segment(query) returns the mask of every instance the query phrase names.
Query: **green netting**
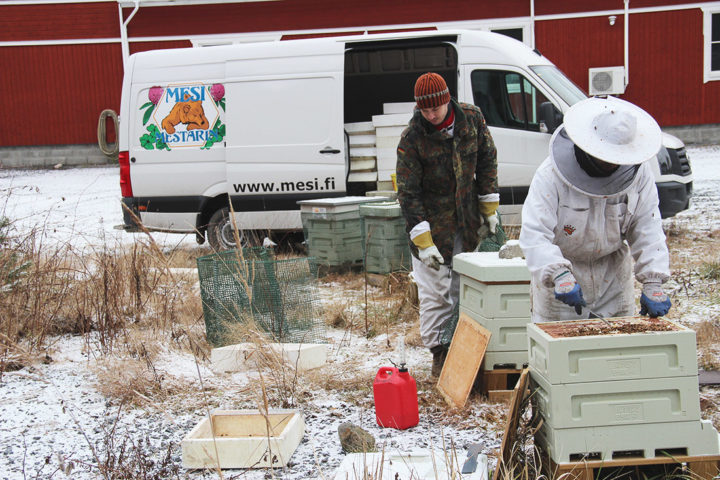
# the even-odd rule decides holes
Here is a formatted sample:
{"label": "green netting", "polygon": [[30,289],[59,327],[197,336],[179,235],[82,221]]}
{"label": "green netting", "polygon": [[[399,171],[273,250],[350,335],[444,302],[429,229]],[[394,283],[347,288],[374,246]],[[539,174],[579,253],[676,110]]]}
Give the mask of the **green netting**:
{"label": "green netting", "polygon": [[197,262],[207,339],[214,347],[242,342],[240,326],[253,324],[268,334],[273,341],[285,343],[326,343],[324,322],[322,318],[317,287],[317,265],[313,257],[309,257],[275,260],[272,250],[255,247],[222,252],[198,258]]}
{"label": "green netting", "polygon": [[494,252],[499,251],[502,246],[506,243],[508,239],[504,231],[500,214],[498,212],[498,223],[495,234],[490,234],[490,233],[488,228],[488,235],[481,241],[476,250],[478,252]]}
{"label": "green netting", "polygon": [[[476,250],[478,252],[494,252],[499,251],[502,246],[507,242],[507,237],[502,226],[502,222],[499,212],[498,214],[498,223],[495,234],[490,234],[483,239],[478,246]],[[451,342],[456,328],[459,317],[459,301],[455,306],[452,316],[445,324],[441,336],[441,343],[448,344]]]}

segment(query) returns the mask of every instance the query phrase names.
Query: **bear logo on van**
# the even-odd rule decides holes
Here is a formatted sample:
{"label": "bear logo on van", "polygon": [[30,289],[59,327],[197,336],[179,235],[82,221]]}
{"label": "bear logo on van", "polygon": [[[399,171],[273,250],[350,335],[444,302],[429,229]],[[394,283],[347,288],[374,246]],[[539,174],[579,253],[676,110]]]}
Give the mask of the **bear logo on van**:
{"label": "bear logo on van", "polygon": [[187,131],[198,129],[206,129],[210,126],[206,117],[200,100],[194,101],[189,100],[190,96],[186,94],[184,101],[175,103],[170,113],[162,121],[162,127],[168,134],[175,134],[175,126],[181,123],[185,125]]}
{"label": "bear logo on van", "polygon": [[221,144],[225,136],[225,125],[222,118],[225,111],[225,90],[223,84],[170,84],[165,86],[154,86],[147,90],[148,101],[139,108],[145,132],[139,138],[140,146],[147,150],[164,150],[169,151],[177,147],[198,147],[202,150],[210,149],[217,143]]}

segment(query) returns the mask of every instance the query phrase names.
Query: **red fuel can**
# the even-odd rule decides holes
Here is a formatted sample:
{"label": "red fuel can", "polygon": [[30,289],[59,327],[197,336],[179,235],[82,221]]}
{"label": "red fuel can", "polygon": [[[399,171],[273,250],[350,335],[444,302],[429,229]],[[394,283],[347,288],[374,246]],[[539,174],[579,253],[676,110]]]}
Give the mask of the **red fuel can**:
{"label": "red fuel can", "polygon": [[377,424],[382,427],[389,427],[402,430],[415,426],[419,423],[419,418],[416,381],[408,372],[402,364],[400,369],[393,367],[380,367],[373,383],[373,389]]}

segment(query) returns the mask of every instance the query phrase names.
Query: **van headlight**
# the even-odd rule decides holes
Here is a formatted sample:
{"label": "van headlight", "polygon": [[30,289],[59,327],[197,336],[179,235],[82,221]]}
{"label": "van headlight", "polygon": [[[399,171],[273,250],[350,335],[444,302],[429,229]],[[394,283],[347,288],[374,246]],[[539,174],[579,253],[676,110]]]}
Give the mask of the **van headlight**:
{"label": "van headlight", "polygon": [[666,147],[662,146],[657,154],[657,158],[661,174],[662,175],[671,173],[672,169],[672,161]]}

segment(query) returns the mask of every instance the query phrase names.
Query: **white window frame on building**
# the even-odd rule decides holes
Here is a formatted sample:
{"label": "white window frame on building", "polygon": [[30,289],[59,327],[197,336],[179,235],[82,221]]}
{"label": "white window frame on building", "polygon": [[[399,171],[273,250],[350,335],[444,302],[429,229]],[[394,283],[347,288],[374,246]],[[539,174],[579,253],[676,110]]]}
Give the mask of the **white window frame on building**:
{"label": "white window frame on building", "polygon": [[[704,83],[720,80],[720,6],[712,8],[703,8],[703,26],[704,48]],[[715,28],[713,28],[713,18],[715,21]]]}

